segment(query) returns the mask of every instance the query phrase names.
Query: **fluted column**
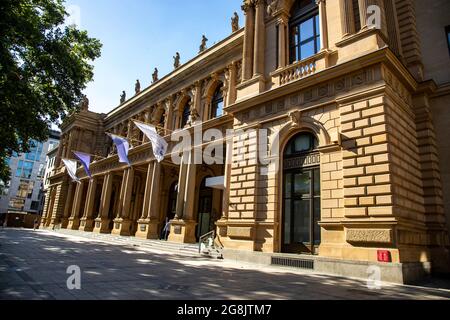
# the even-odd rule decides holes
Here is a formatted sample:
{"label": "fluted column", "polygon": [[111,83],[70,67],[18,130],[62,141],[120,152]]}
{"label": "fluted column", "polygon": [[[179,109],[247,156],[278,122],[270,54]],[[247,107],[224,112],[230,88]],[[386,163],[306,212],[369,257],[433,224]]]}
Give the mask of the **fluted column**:
{"label": "fluted column", "polygon": [[110,205],[113,187],[113,179],[114,177],[112,173],[105,175],[104,182],[102,188],[101,202],[100,207],[100,218],[103,219],[108,218],[110,209]]}
{"label": "fluted column", "polygon": [[243,81],[251,79],[253,72],[253,60],[254,48],[255,26],[255,13],[254,8],[249,2],[245,2],[242,8],[246,17],[245,24],[244,47],[243,54],[242,77]]}
{"label": "fluted column", "polygon": [[353,1],[351,0],[340,0],[340,4],[341,24],[343,37],[350,35],[355,33],[355,23],[354,18]]}
{"label": "fluted column", "polygon": [[265,42],[265,38],[266,34],[264,18],[265,2],[264,0],[255,0],[255,14],[256,18],[255,27],[254,56],[253,76],[259,76],[264,74],[264,70]]}

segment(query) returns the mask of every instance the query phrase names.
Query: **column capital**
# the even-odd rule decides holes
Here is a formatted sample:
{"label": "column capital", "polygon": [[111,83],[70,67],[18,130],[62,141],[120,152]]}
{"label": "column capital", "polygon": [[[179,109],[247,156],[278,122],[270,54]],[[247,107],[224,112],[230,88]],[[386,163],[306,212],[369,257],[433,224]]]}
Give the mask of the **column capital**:
{"label": "column capital", "polygon": [[320,5],[321,3],[326,4],[326,0],[317,0],[315,1],[317,5]]}

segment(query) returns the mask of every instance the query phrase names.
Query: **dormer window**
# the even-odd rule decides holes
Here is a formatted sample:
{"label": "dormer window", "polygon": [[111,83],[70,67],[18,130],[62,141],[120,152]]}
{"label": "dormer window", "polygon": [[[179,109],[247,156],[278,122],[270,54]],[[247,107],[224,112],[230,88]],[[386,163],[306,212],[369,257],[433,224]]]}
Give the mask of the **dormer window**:
{"label": "dormer window", "polygon": [[315,0],[297,0],[293,6],[291,12],[291,16],[289,25],[290,31],[290,64],[302,60],[314,55],[320,50],[320,24],[318,7],[315,2]]}

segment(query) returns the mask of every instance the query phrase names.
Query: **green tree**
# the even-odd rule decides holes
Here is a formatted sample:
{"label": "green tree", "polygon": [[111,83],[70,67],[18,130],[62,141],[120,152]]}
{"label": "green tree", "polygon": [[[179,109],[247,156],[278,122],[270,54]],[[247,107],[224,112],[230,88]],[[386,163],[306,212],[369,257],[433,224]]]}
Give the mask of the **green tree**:
{"label": "green tree", "polygon": [[0,181],[9,181],[10,173],[5,160],[14,152],[21,153],[29,151],[29,140],[45,141],[48,137],[51,124],[78,110],[83,97],[82,92],[93,77],[93,66],[89,63],[100,56],[102,46],[99,40],[89,37],[86,31],[77,30],[75,26],[64,26],[65,20],[68,16],[64,6],[64,0],[0,0]]}

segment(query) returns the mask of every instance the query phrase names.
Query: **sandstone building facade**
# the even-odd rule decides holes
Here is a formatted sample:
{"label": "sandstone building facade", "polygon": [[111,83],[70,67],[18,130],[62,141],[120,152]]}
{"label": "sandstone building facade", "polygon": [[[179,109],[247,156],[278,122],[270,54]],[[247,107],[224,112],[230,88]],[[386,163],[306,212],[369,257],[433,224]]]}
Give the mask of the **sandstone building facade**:
{"label": "sandstone building facade", "polygon": [[[59,223],[64,228],[159,240],[166,221],[171,221],[168,241],[194,243],[207,232],[216,231],[216,240],[224,249],[225,257],[271,263],[277,259],[313,261],[315,269],[349,275],[365,275],[368,265],[380,266],[383,280],[406,282],[427,270],[445,271],[449,268],[450,174],[450,61],[446,26],[450,25],[448,2],[403,0],[246,0],[242,7],[245,17],[245,26],[157,81],[107,114],[96,114],[85,109],[68,118],[62,125],[62,138],[42,222],[45,228]],[[169,134],[178,129],[194,134],[192,119],[202,122],[202,131],[214,128],[224,133],[228,130],[249,132],[244,138],[235,135],[225,149],[226,164],[195,164],[187,161],[178,166],[169,158],[175,144]],[[155,161],[149,142],[133,123],[133,119],[155,125],[169,143],[168,155],[162,163]],[[73,159],[73,150],[98,155],[91,167],[92,180],[79,168],[80,184],[72,182],[62,165],[61,158]],[[133,146],[129,154],[131,166],[121,164],[105,131],[127,137]],[[206,182],[210,177],[223,177],[223,188],[210,188]],[[379,11],[379,28],[371,26],[373,4]],[[271,164],[258,162],[258,154],[265,149]],[[389,262],[380,262],[380,252],[389,253]],[[257,134],[259,129],[267,129],[268,135],[265,139]]]}

